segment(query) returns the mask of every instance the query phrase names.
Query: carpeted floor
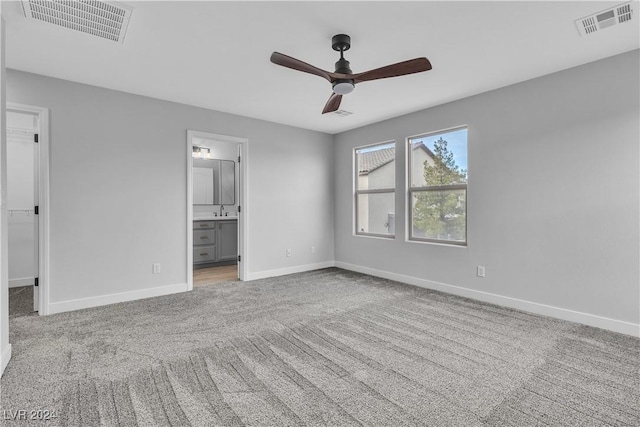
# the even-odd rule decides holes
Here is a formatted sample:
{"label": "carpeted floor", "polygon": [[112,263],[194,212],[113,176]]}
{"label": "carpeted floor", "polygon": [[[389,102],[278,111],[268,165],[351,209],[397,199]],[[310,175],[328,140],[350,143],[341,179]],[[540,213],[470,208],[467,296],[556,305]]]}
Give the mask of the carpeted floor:
{"label": "carpeted floor", "polygon": [[6,419],[19,409],[56,411],[51,425],[88,426],[289,426],[293,425],[446,426],[640,426],[640,339],[482,303],[338,269],[327,269],[276,278],[196,288],[193,292],[44,317],[13,317],[10,322],[13,357],[2,379],[2,413],[8,426],[27,424]]}
{"label": "carpeted floor", "polygon": [[25,286],[19,287],[9,288],[8,292],[9,296],[9,318],[35,314],[33,307],[33,286]]}

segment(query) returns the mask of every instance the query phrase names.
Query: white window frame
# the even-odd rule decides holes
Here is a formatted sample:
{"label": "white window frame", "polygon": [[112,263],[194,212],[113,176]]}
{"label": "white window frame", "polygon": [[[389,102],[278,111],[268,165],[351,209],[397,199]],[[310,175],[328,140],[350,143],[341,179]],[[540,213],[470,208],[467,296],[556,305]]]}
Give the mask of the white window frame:
{"label": "white window frame", "polygon": [[[412,187],[412,155],[411,142],[415,139],[448,133],[463,129],[467,129],[467,158],[468,156],[468,125],[461,125],[453,127],[407,137],[405,146],[406,148],[406,185],[407,191],[406,195],[407,217],[407,224],[406,231],[407,241],[413,242],[449,245],[464,247],[468,247],[468,186],[469,176],[467,163],[467,183],[463,184],[455,184],[439,186],[434,186]],[[443,191],[444,190],[464,190],[465,204],[465,240],[463,241],[417,237],[413,236],[413,201],[414,193]]]}
{"label": "white window frame", "polygon": [[354,235],[359,236],[384,238],[389,239],[395,239],[397,233],[389,234],[374,233],[359,231],[358,226],[359,211],[358,210],[358,196],[364,194],[380,194],[393,193],[394,197],[394,211],[395,213],[396,193],[396,187],[391,188],[359,190],[358,187],[358,179],[359,175],[358,166],[358,150],[374,147],[393,144],[396,150],[394,164],[394,178],[397,165],[397,142],[394,140],[390,140],[356,147],[353,148],[353,189],[354,217],[353,219]]}

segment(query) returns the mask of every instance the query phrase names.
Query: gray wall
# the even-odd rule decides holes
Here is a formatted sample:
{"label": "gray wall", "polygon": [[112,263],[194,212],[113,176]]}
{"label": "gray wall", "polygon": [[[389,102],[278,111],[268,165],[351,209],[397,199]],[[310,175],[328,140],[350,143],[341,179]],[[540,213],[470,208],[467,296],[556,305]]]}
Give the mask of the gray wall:
{"label": "gray wall", "polygon": [[[637,50],[628,53],[337,135],[335,141],[335,254],[337,262],[475,290],[638,324],[640,315],[639,274],[639,55]],[[405,242],[405,137],[413,135],[468,124],[468,248]],[[396,220],[397,237],[391,240],[352,236],[352,148],[391,139],[398,141]],[[486,279],[476,277],[476,265],[486,265]]]}
{"label": "gray wall", "polygon": [[[248,273],[333,261],[333,145],[329,135],[213,111],[12,70],[7,71],[7,101],[50,108],[51,137],[50,218],[51,277],[49,286],[51,303],[186,283],[186,227],[186,129],[248,138],[249,203],[248,246]],[[162,274],[151,275],[153,262],[162,263]],[[285,258],[285,248],[293,248],[293,257]],[[316,246],[316,254],[311,254],[310,245]]]}

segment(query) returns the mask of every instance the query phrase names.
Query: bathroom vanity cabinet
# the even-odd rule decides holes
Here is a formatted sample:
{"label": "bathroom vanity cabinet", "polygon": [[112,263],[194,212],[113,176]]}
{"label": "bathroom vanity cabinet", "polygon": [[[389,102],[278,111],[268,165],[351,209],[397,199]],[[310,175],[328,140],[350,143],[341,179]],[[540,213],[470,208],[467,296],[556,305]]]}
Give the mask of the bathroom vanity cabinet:
{"label": "bathroom vanity cabinet", "polygon": [[237,242],[237,220],[219,220],[217,226],[216,235],[217,261],[237,260],[238,251]]}
{"label": "bathroom vanity cabinet", "polygon": [[198,264],[211,262],[215,262],[216,258],[216,239],[215,235],[216,229],[216,221],[194,221],[193,238],[193,263]]}
{"label": "bathroom vanity cabinet", "polygon": [[193,264],[199,264],[237,260],[237,219],[220,218],[211,220],[193,220]]}

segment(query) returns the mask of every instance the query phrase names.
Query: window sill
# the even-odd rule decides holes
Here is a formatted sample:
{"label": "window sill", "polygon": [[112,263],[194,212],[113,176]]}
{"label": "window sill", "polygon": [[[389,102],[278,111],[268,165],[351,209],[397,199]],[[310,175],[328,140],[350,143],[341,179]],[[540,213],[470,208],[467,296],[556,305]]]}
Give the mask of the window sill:
{"label": "window sill", "polygon": [[396,236],[394,235],[373,234],[371,233],[354,233],[353,236],[356,237],[360,237],[373,238],[389,240],[394,240]]}
{"label": "window sill", "polygon": [[468,249],[468,242],[462,243],[450,243],[443,241],[420,240],[418,239],[405,239],[405,242],[411,243],[422,244],[434,245],[439,246],[454,247],[459,248]]}

